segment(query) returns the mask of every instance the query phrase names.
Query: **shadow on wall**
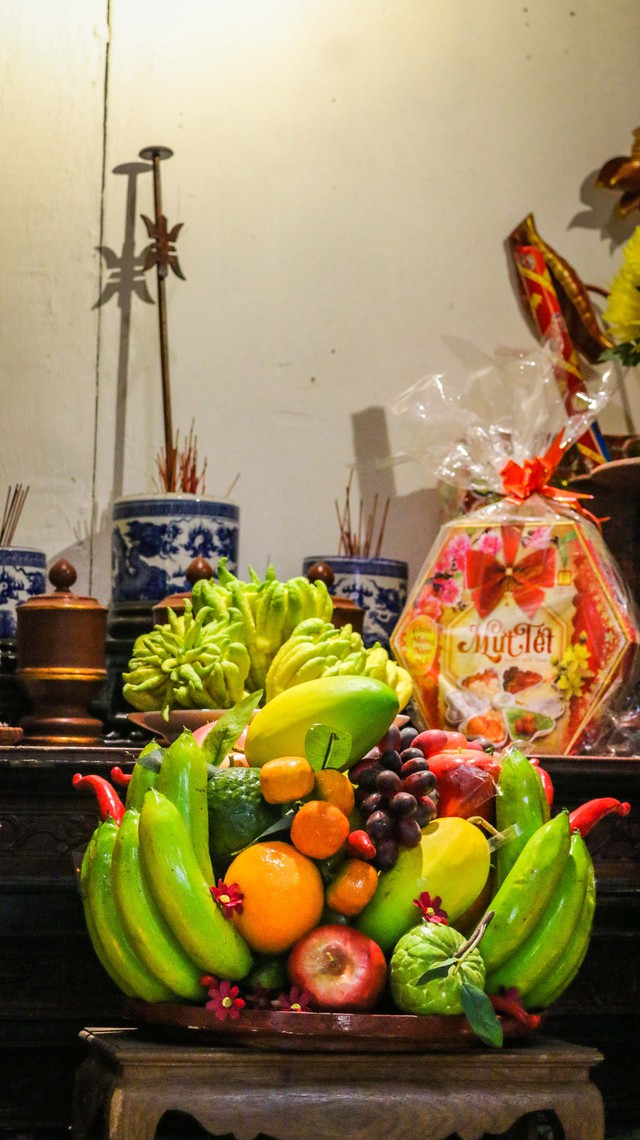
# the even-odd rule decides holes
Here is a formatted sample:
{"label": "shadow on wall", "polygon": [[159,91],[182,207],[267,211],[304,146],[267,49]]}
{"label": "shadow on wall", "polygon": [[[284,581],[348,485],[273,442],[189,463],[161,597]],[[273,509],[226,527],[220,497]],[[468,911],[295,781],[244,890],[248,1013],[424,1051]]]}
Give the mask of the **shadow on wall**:
{"label": "shadow on wall", "polygon": [[[111,596],[111,545],[112,529],[111,514],[112,503],[110,502],[99,520],[95,521],[91,530],[88,526],[74,528],[74,542],[48,560],[48,567],[59,559],[65,559],[73,565],[77,574],[77,580],[72,588],[74,593],[93,596],[103,605],[109,605]],[[47,581],[47,593],[52,589]]]}
{"label": "shadow on wall", "polygon": [[385,462],[391,457],[391,451],[385,407],[373,406],[352,415],[352,431],[354,444],[355,466],[360,496],[365,506],[372,503],[377,494],[380,505],[390,500],[381,555],[408,562],[408,584],[410,590],[423,564],[440,526],[440,509],[437,488],[424,488],[406,495],[397,495],[394,467]]}
{"label": "shadow on wall", "polygon": [[150,305],[155,303],[147,288],[144,265],[148,245],[137,255],[135,251],[135,238],[137,187],[138,175],[149,173],[152,169],[149,163],[133,162],[115,166],[113,173],[126,176],[125,230],[120,254],[105,246],[99,247],[108,275],[100,297],[93,308],[99,308],[116,297],[121,313],[118,349],[116,403],[116,417],[112,487],[114,500],[122,495],[126,417],[126,402],[128,382],[130,329],[133,296]]}

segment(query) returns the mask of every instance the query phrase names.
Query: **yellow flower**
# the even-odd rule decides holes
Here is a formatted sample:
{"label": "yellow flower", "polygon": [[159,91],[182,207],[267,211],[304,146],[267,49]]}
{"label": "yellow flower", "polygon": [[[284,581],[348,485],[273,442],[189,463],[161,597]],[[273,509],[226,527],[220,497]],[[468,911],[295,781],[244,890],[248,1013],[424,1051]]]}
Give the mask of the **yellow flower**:
{"label": "yellow flower", "polygon": [[603,317],[617,343],[612,353],[619,356],[626,365],[633,365],[640,362],[640,227],[637,227],[623,250],[623,265],[613,280]]}
{"label": "yellow flower", "polygon": [[582,634],[578,642],[567,647],[560,659],[553,662],[556,666],[557,672],[554,680],[558,688],[569,697],[579,696],[586,680],[594,675],[588,667],[590,652],[586,645],[586,638]]}
{"label": "yellow flower", "polygon": [[640,336],[640,271],[637,276],[625,265],[616,276],[612,284],[608,300],[603,316],[618,343],[637,340]]}

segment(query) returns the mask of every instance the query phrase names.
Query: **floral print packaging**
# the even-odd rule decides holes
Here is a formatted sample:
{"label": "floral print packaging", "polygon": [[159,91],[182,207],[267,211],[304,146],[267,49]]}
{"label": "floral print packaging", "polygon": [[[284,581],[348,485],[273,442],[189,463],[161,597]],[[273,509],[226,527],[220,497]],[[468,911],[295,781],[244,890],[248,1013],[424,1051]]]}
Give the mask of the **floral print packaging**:
{"label": "floral print packaging", "polygon": [[463,362],[471,367],[461,387],[442,374],[429,375],[401,395],[393,408],[405,427],[406,457],[417,459],[430,473],[481,505],[443,524],[390,639],[394,654],[412,676],[416,703],[428,727],[455,729],[500,747],[515,741],[528,753],[574,755],[597,737],[598,719],[635,682],[640,634],[635,609],[589,507],[589,501],[553,477],[565,453],[596,420],[615,386],[615,375],[607,364],[573,400],[573,414],[568,415],[557,370],[558,346],[550,342],[536,353],[499,348],[491,358],[466,345]]}
{"label": "floral print packaging", "polygon": [[469,738],[480,737],[499,747],[515,741],[528,753],[563,755],[579,752],[611,696],[619,694],[634,676],[639,634],[629,598],[596,526],[576,513],[554,506],[536,493],[518,505],[502,500],[443,526],[412,591],[392,637],[393,652],[412,676],[416,701],[428,727],[462,730]]}

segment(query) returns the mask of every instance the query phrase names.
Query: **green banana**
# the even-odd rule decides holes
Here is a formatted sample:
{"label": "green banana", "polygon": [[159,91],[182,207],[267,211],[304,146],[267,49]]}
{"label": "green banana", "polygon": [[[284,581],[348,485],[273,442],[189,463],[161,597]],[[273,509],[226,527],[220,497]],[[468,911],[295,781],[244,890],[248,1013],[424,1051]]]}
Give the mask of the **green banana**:
{"label": "green banana", "polygon": [[102,824],[98,824],[85,850],[81,866],[80,877],[80,888],[86,926],[96,956],[107,973],[118,987],[129,997],[135,996],[128,984],[117,971],[107,957],[98,936],[88,903],[87,891],[91,866],[95,858],[98,833]]}
{"label": "green banana", "polygon": [[568,858],[570,845],[569,813],[563,811],[538,829],[529,839],[511,870],[491,901],[490,907],[494,912],[494,918],[486,931],[479,948],[485,963],[487,974],[493,974],[515,951],[531,933],[547,906],[558,885]]}
{"label": "green banana", "polygon": [[162,751],[155,740],[148,743],[141,751],[134,766],[131,778],[127,786],[125,802],[125,808],[131,808],[139,811],[146,791],[156,783],[158,772],[146,766],[139,762],[144,756],[156,750]]}
{"label": "green banana", "polygon": [[528,995],[551,974],[562,959],[573,937],[593,874],[591,859],[580,834],[576,832],[571,835],[569,854],[559,883],[546,908],[529,936],[501,966],[486,978],[486,992],[497,993],[501,987],[507,988],[516,987],[525,1005],[529,1006]]}
{"label": "green banana", "polygon": [[100,826],[93,855],[88,864],[85,885],[85,909],[88,914],[88,930],[94,932],[102,955],[110,974],[114,980],[119,979],[118,983],[127,995],[143,999],[150,1002],[175,1001],[177,995],[154,975],[142,961],[131,944],[121,921],[114,895],[112,877],[112,863],[113,851],[118,834],[118,824],[108,817]]}
{"label": "green banana", "polygon": [[185,952],[174,936],[157,905],[141,866],[139,850],[139,812],[132,809],[125,811],[114,845],[112,867],[113,888],[117,907],[125,931],[136,953],[157,978],[182,998],[189,1000],[202,1000],[204,992],[200,980],[201,971]]}
{"label": "green banana", "polygon": [[589,862],[587,884],[582,907],[575,923],[573,934],[562,956],[540,981],[528,991],[526,1004],[528,1009],[538,1009],[545,1008],[555,1002],[574,979],[580,968],[588,950],[596,902],[596,886],[594,869],[584,841],[579,837]]}
{"label": "green banana", "polygon": [[178,808],[190,839],[193,850],[201,871],[208,885],[214,885],[215,879],[209,852],[209,827],[207,797],[207,762],[203,752],[190,731],[185,731],[166,749],[155,787]]}
{"label": "green banana", "polygon": [[496,825],[500,833],[516,826],[518,831],[516,836],[498,847],[496,854],[496,887],[500,887],[530,838],[549,818],[549,809],[540,778],[535,768],[521,750],[513,748],[502,757],[496,796]]}
{"label": "green banana", "polygon": [[242,979],[251,969],[252,958],[248,947],[231,922],[226,919],[215,903],[198,863],[180,812],[170,800],[155,789],[151,789],[145,796],[140,815],[139,831],[142,866],[155,899],[169,926],[187,954],[203,971],[227,979]]}

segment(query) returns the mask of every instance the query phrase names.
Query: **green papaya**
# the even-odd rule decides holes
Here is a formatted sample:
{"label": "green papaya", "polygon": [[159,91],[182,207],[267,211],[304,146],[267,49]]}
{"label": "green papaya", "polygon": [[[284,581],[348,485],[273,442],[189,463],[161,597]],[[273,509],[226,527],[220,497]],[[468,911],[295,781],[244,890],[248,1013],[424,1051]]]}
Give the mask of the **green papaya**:
{"label": "green papaya", "polygon": [[314,725],[319,724],[350,733],[352,746],[343,768],[348,768],[365,755],[385,734],[399,711],[399,702],[395,692],[385,683],[376,679],[351,675],[319,678],[301,683],[280,693],[259,710],[249,726],[245,743],[245,756],[251,767],[260,767],[269,760],[288,755],[305,755],[305,741],[308,730]]}

